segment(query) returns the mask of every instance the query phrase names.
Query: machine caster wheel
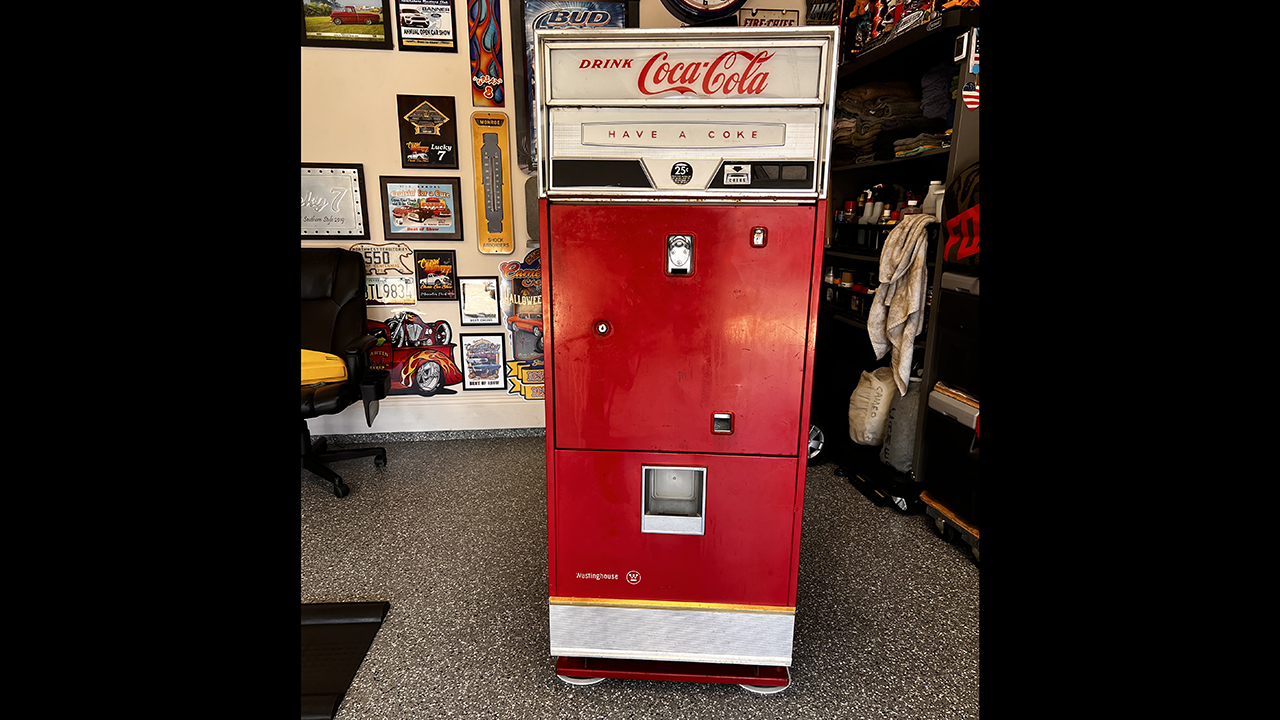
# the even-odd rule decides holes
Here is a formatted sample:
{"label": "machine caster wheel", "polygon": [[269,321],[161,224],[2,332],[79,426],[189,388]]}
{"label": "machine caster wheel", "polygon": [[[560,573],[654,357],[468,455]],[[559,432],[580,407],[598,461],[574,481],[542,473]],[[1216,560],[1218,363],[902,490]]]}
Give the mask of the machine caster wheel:
{"label": "machine caster wheel", "polygon": [[936,534],[945,541],[950,542],[956,537],[956,532],[953,528],[940,518],[934,518],[934,523]]}
{"label": "machine caster wheel", "polygon": [[376,467],[381,468],[386,467],[387,463],[387,458],[385,453],[374,456],[374,463]]}
{"label": "machine caster wheel", "polygon": [[339,498],[344,498],[349,494],[350,490],[348,486],[344,483],[339,482],[334,485],[334,494]]}
{"label": "machine caster wheel", "polygon": [[587,686],[599,683],[607,679],[603,677],[591,678],[581,678],[573,677],[557,674],[557,678],[568,684],[578,686]]}
{"label": "machine caster wheel", "polygon": [[764,686],[740,684],[743,689],[756,694],[769,695],[781,692],[789,687],[790,681],[790,676],[789,669],[786,669],[788,684],[780,686]]}
{"label": "machine caster wheel", "polygon": [[825,461],[823,451],[825,444],[825,436],[821,428],[815,424],[811,424],[808,445],[808,458],[807,465],[812,466],[820,465]]}
{"label": "machine caster wheel", "polygon": [[740,684],[741,687],[753,693],[765,695],[775,694],[787,689],[788,686],[756,686]]}

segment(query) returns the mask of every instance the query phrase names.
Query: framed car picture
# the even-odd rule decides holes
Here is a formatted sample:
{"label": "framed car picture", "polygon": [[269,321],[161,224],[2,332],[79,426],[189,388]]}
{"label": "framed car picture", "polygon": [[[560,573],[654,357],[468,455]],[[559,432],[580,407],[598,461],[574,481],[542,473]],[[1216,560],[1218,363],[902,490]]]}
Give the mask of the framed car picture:
{"label": "framed car picture", "polygon": [[504,353],[504,335],[500,333],[492,334],[460,334],[459,339],[459,346],[462,361],[463,387],[464,391],[477,390],[505,390],[506,384]]}
{"label": "framed car picture", "polygon": [[305,163],[301,164],[301,240],[341,239],[370,239],[370,234],[362,164],[322,163]]}
{"label": "framed car picture", "polygon": [[461,325],[465,326],[484,325],[496,325],[500,323],[498,298],[500,286],[496,275],[488,277],[458,277]]}
{"label": "framed car picture", "polygon": [[391,0],[363,0],[364,4],[341,4],[303,0],[301,46],[359,48],[393,50]]}
{"label": "framed car picture", "polygon": [[417,288],[417,300],[422,301],[454,301],[458,299],[455,252],[451,250],[414,250],[414,265]]}
{"label": "framed car picture", "polygon": [[454,11],[454,0],[396,0],[399,47],[401,51],[444,52],[457,53],[456,17]]}
{"label": "framed car picture", "polygon": [[459,178],[417,177],[396,177],[380,176],[383,221],[385,239],[442,240],[462,240],[462,222],[460,216],[461,187]]}

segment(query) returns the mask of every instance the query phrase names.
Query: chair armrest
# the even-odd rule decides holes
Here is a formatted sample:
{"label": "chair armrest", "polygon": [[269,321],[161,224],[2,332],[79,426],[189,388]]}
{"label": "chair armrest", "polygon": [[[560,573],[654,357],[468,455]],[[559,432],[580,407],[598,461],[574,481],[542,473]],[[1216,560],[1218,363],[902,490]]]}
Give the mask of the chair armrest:
{"label": "chair armrest", "polygon": [[343,359],[348,371],[348,377],[359,384],[361,400],[364,406],[367,424],[370,428],[379,411],[379,400],[388,396],[390,385],[390,372],[383,370],[371,370],[368,357],[369,350],[378,340],[374,335],[362,335],[351,342],[344,350]]}
{"label": "chair armrest", "polygon": [[343,351],[343,360],[346,366],[349,378],[358,378],[364,375],[369,366],[368,357],[368,351],[378,339],[371,335],[361,335],[351,341]]}

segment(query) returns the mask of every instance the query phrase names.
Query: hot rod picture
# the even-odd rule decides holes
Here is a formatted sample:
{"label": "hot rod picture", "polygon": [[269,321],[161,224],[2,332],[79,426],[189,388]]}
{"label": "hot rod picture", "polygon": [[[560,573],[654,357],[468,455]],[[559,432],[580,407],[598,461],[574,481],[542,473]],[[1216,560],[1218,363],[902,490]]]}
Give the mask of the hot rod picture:
{"label": "hot rod picture", "polygon": [[456,392],[445,388],[463,382],[463,375],[455,363],[451,329],[447,321],[426,322],[414,311],[402,311],[384,322],[367,320],[368,333],[379,339],[370,353],[371,364],[377,369],[390,371],[392,381],[390,394],[417,394],[428,397],[438,394],[451,394]]}

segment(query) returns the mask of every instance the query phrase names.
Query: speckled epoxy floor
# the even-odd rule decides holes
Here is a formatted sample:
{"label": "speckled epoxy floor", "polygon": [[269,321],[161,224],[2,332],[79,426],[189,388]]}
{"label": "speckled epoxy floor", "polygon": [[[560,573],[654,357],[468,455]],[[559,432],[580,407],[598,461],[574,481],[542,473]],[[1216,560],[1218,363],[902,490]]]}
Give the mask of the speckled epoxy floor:
{"label": "speckled epoxy floor", "polygon": [[965,549],[938,538],[927,515],[904,516],[869,502],[828,464],[808,469],[791,684],[778,695],[756,695],[737,686],[613,679],[583,688],[557,680],[548,650],[545,437],[519,437],[390,442],[363,436],[357,444],[379,444],[388,450],[388,467],[377,470],[370,458],[334,463],[352,492],[340,501],[327,483],[301,471],[301,602],[387,600],[391,608],[338,712],[337,720],[451,718],[547,719],[551,718],[898,719],[977,718],[979,713],[979,571]]}

